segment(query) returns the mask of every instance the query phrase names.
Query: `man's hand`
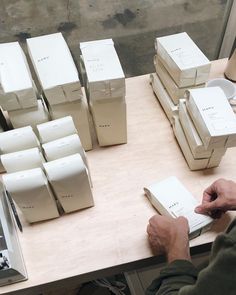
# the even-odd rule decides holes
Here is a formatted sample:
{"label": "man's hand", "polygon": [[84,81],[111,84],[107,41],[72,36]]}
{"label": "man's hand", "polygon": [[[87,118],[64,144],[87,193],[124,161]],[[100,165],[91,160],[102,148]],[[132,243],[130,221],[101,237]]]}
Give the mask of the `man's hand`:
{"label": "man's hand", "polygon": [[205,190],[203,194],[202,204],[199,206],[195,208],[195,212],[198,213],[203,214],[207,214],[214,218],[220,218],[222,214],[229,210],[236,210],[236,183],[232,181],[229,181],[224,179],[220,179],[216,181],[213,184]]}
{"label": "man's hand", "polygon": [[189,228],[187,219],[183,217],[174,218],[170,217],[166,217],[158,215],[154,215],[149,221],[149,225],[147,227],[147,232],[149,237],[149,241],[153,250],[155,254],[166,254],[169,263],[175,260],[179,259],[190,260],[189,245],[189,241],[188,236]]}

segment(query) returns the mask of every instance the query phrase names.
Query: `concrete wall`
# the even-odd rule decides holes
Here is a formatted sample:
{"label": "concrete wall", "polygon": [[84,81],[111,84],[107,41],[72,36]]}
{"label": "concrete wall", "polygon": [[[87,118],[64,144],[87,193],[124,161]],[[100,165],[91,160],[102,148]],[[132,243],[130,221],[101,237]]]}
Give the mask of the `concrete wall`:
{"label": "concrete wall", "polygon": [[224,23],[224,14],[227,9],[228,0],[189,0],[191,1],[180,0],[77,0],[1,0],[0,11],[0,42],[20,41],[24,46],[26,38],[57,32],[62,32],[68,43],[76,60],[78,60],[79,52],[79,42],[97,39],[108,38],[113,38],[125,72],[127,77],[147,73],[154,71],[153,65],[154,45],[154,41],[155,37],[183,31],[187,31],[210,60],[217,58],[219,44]]}

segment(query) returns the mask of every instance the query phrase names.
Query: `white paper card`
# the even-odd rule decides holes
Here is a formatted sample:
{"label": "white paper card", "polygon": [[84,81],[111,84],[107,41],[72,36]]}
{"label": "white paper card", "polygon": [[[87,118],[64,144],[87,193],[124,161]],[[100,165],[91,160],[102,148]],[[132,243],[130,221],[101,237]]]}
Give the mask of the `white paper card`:
{"label": "white paper card", "polygon": [[43,168],[43,162],[46,162],[45,161],[41,153],[38,148],[31,148],[33,149],[29,149],[21,151],[5,154],[1,156],[1,160],[3,165],[4,166],[7,173],[17,172],[18,171],[36,168]]}
{"label": "white paper card", "polygon": [[93,198],[90,186],[86,167],[80,155],[79,154],[75,154],[70,156],[55,160],[44,164],[45,171],[56,195],[61,205],[65,212],[70,212],[89,207],[93,206],[94,204]]}
{"label": "white paper card", "polygon": [[41,143],[46,143],[69,135],[76,134],[77,132],[73,120],[71,116],[67,116],[62,118],[51,121],[38,125],[37,126],[40,138]]}
{"label": "white paper card", "polygon": [[34,168],[36,169],[26,170],[22,171],[3,175],[3,182],[5,187],[24,215],[28,222],[32,223],[35,222],[55,218],[59,216],[59,215],[54,197],[48,184],[48,181],[41,168]]}
{"label": "white paper card", "polygon": [[180,216],[186,217],[188,221],[190,230],[190,237],[194,237],[199,235],[203,232],[207,230],[213,221],[213,219],[207,216],[200,214],[195,213],[194,210],[197,205],[199,205],[197,200],[193,196],[182,184],[176,177],[170,177],[160,182],[155,183],[143,189],[152,204],[162,215],[166,216],[170,216],[176,218]]}
{"label": "white paper card", "polygon": [[19,151],[36,147],[39,147],[39,142],[34,132],[33,131],[32,127],[28,126],[16,129],[4,132],[5,133],[0,133],[0,148],[1,154],[4,154]]}

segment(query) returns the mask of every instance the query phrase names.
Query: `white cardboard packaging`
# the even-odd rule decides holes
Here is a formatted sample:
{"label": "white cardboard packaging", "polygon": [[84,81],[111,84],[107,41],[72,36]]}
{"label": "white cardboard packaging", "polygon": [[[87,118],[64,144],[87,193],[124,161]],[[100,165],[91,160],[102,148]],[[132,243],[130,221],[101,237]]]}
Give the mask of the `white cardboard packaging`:
{"label": "white cardboard packaging", "polygon": [[166,115],[172,125],[173,122],[173,116],[177,114],[178,114],[178,106],[175,105],[171,99],[169,95],[163,85],[160,79],[157,74],[153,73],[155,74],[150,74],[150,79],[153,90],[156,95],[157,98],[166,114]]}
{"label": "white cardboard packaging", "polygon": [[0,148],[1,154],[4,154],[19,151],[36,147],[39,147],[39,142],[31,126],[27,126],[20,128],[16,129],[4,132],[5,133],[0,133]]}
{"label": "white cardboard packaging", "polygon": [[222,158],[226,152],[227,149],[225,148],[217,148],[219,149],[214,149],[212,152],[211,157],[209,159],[208,163],[207,168],[213,168],[219,166],[220,162],[221,162]]}
{"label": "white cardboard packaging", "polygon": [[210,229],[213,219],[208,216],[200,214],[195,213],[194,210],[198,203],[198,202],[193,196],[182,184],[176,177],[173,176],[144,188],[144,190],[149,200],[154,207],[158,210],[161,215],[168,216],[175,218],[182,216],[186,217],[188,221],[189,225],[189,234],[190,239],[198,236],[202,233]]}
{"label": "white cardboard packaging", "polygon": [[69,49],[61,33],[51,34],[27,39],[28,50],[37,76],[48,102],[51,105],[80,100],[83,96],[77,70]]}
{"label": "white cardboard packaging", "polygon": [[195,159],[208,158],[210,158],[212,153],[212,149],[205,149],[205,148],[201,139],[194,125],[192,120],[187,111],[186,105],[186,101],[184,99],[180,99],[179,104],[179,117],[180,121],[187,140],[192,153]]}
{"label": "white cardboard packaging", "polygon": [[31,169],[36,168],[43,168],[43,162],[46,162],[45,161],[41,153],[38,148],[31,148],[33,149],[29,149],[21,151],[5,154],[1,156],[1,160],[3,165],[4,166],[7,173],[11,173],[23,170]]}
{"label": "white cardboard packaging", "polygon": [[21,47],[18,42],[12,42],[10,43],[6,43],[0,44],[0,104],[4,110],[10,111],[11,110],[22,109],[37,106],[37,98],[35,86],[33,82],[25,56]]}
{"label": "white cardboard packaging", "polygon": [[30,125],[33,129],[36,134],[38,134],[38,131],[36,127],[39,124],[44,123],[49,121],[49,115],[48,111],[46,107],[41,100],[37,100],[37,106],[31,108],[15,110],[16,111],[8,111],[8,115],[11,123],[14,128],[19,128],[21,127]]}
{"label": "white cardboard packaging", "polygon": [[118,56],[114,47],[113,39],[105,39],[101,40],[85,42],[80,43],[80,47],[88,81],[88,88],[89,96],[91,100],[119,97],[125,97],[125,78]]}
{"label": "white cardboard packaging", "polygon": [[40,138],[41,143],[46,143],[69,135],[76,134],[77,132],[73,120],[71,116],[67,116],[62,118],[51,121],[38,125],[37,126]]}
{"label": "white cardboard packaging", "polygon": [[93,198],[90,186],[88,177],[87,170],[81,157],[78,153],[70,156],[55,160],[50,162],[44,163],[44,167],[47,174],[47,176],[60,203],[65,212],[70,212],[89,207],[93,206],[94,204]]}
{"label": "white cardboard packaging", "polygon": [[155,44],[158,56],[165,67],[178,86],[179,87],[183,87],[205,83],[208,79],[211,63],[188,35],[186,32],[176,34],[157,38],[156,39],[156,44]]}
{"label": "white cardboard packaging", "polygon": [[195,85],[190,87],[185,87],[179,88],[168,72],[165,68],[164,66],[157,55],[155,55],[154,58],[154,63],[156,71],[156,72],[160,78],[161,82],[162,82],[164,87],[165,87],[173,102],[177,105],[179,101],[179,99],[184,98],[184,94],[187,89],[192,88],[196,88],[205,87],[205,83],[199,85]]}
{"label": "white cardboard packaging", "polygon": [[49,111],[51,116],[53,120],[67,116],[71,116],[73,119],[73,121],[80,137],[80,139],[84,149],[87,151],[92,149],[92,140],[90,130],[90,119],[88,110],[88,106],[86,101],[84,97],[82,100],[69,103],[60,104],[49,106]]}
{"label": "white cardboard packaging", "polygon": [[51,161],[68,156],[74,154],[79,153],[81,156],[83,160],[85,165],[87,165],[86,155],[83,148],[79,137],[77,134],[73,134],[53,141],[51,141],[42,145],[47,161]]}
{"label": "white cardboard packaging", "polygon": [[187,92],[187,96],[186,103],[187,109],[194,123],[203,142],[206,149],[228,147],[232,146],[232,144],[236,144],[236,118],[234,113],[224,93],[221,88],[217,87],[211,87],[207,88],[191,89]]}
{"label": "white cardboard packaging", "polygon": [[46,177],[43,172],[41,168],[34,168],[36,169],[26,170],[22,171],[3,175],[3,182],[5,187],[24,215],[27,221],[31,223],[35,222],[54,218],[59,217],[59,215],[54,197],[50,188]]}
{"label": "white cardboard packaging", "polygon": [[1,247],[0,252],[1,260],[7,261],[8,267],[6,267],[0,271],[0,286],[14,283],[25,280],[28,278],[26,269],[21,249],[16,226],[15,222],[9,202],[3,187],[2,183],[0,181],[0,213],[1,235]]}
{"label": "white cardboard packaging", "polygon": [[91,102],[90,106],[93,118],[97,136],[98,140],[100,146],[106,146],[118,144],[127,143],[127,128],[126,107],[126,103],[123,97],[117,97],[109,100],[107,99],[103,100],[99,100]]}
{"label": "white cardboard packaging", "polygon": [[192,154],[188,143],[181,125],[178,117],[176,116],[174,116],[174,120],[173,129],[175,136],[178,142],[187,163],[191,171],[192,170],[199,170],[207,168],[207,167],[209,160],[208,158],[200,159],[195,159]]}

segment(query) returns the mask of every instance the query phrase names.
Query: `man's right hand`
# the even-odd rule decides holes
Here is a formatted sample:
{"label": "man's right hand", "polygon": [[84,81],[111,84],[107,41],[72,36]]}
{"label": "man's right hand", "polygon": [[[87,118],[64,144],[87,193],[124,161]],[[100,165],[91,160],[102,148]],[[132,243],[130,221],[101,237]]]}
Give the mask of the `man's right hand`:
{"label": "man's right hand", "polygon": [[218,179],[220,180],[215,181],[212,185],[205,190],[203,194],[202,204],[201,205],[196,207],[195,210],[196,213],[205,214],[209,214],[211,217],[216,218],[220,218],[222,214],[229,210],[236,210],[236,184],[235,182],[223,179]]}

